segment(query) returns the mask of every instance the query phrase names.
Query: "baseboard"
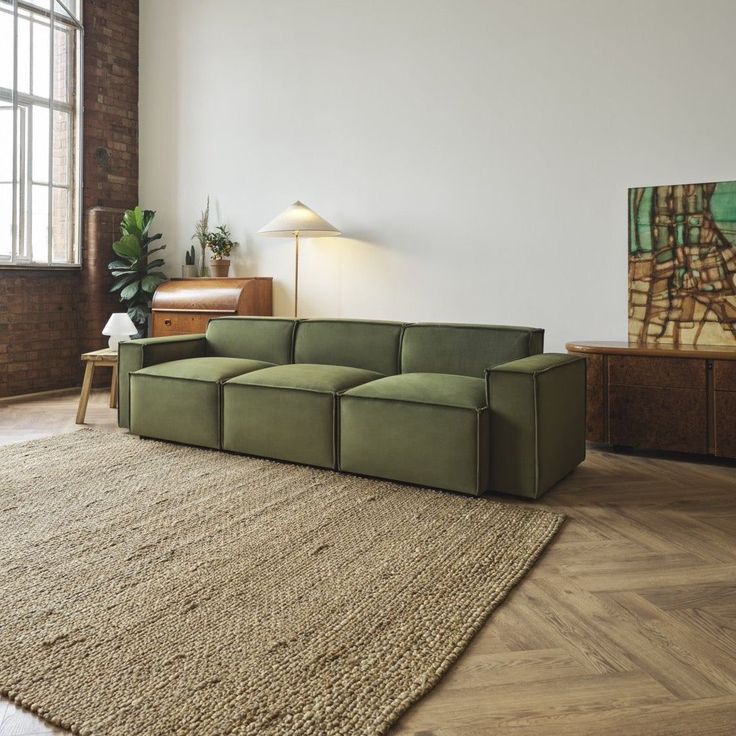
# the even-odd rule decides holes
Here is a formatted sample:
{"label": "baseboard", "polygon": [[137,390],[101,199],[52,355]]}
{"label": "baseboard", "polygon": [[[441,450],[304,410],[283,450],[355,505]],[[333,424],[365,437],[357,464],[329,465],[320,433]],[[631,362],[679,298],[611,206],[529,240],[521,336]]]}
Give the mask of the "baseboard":
{"label": "baseboard", "polygon": [[82,386],[75,386],[66,388],[16,395],[4,397],[0,397],[0,404],[11,403],[48,398],[76,393],[80,392]]}

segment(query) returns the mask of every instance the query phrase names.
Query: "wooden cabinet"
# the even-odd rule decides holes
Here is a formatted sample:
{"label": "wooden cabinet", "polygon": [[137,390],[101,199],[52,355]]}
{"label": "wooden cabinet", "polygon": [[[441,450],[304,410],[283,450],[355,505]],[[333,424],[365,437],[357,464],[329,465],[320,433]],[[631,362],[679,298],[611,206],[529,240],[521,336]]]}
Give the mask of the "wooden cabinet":
{"label": "wooden cabinet", "polygon": [[736,459],[736,349],[716,346],[663,347],[622,343],[568,343],[568,352],[584,355],[587,360],[587,439],[592,442],[643,449],[709,454]]}
{"label": "wooden cabinet", "polygon": [[272,279],[264,277],[248,278],[219,278],[173,279],[159,286],[154,295],[152,305],[152,333],[155,337],[197,333],[204,332],[211,318],[233,315],[272,316]]}

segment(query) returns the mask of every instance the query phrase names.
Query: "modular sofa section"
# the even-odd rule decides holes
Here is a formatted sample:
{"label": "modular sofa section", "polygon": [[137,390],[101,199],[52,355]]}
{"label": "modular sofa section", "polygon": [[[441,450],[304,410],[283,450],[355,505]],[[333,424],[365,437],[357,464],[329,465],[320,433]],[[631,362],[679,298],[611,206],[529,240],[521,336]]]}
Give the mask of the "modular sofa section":
{"label": "modular sofa section", "polygon": [[416,373],[393,376],[357,387],[340,396],[340,457],[339,468],[346,471],[477,495],[481,495],[487,490],[489,479],[489,418],[486,404],[484,383],[481,379],[454,375]]}
{"label": "modular sofa section", "polygon": [[335,469],[337,462],[336,435],[336,393],[383,376],[379,373],[362,369],[333,365],[305,364],[292,364],[271,368],[235,378],[225,383],[223,390],[223,449],[231,451]]}
{"label": "modular sofa section", "polygon": [[140,369],[165,362],[205,356],[207,347],[204,334],[192,334],[192,335],[139,339],[120,343],[118,355],[118,426],[130,428],[130,374]]}
{"label": "modular sofa section", "polygon": [[491,491],[538,498],[585,460],[585,432],[586,360],[580,357],[550,353],[530,357],[497,366],[486,373],[487,388],[491,418]]}
{"label": "modular sofa section", "polygon": [[131,419],[130,429],[132,433],[141,436],[212,448],[220,449],[221,401],[221,385],[224,380],[272,365],[263,361],[217,357],[203,357],[164,363],[139,370],[130,375]]}

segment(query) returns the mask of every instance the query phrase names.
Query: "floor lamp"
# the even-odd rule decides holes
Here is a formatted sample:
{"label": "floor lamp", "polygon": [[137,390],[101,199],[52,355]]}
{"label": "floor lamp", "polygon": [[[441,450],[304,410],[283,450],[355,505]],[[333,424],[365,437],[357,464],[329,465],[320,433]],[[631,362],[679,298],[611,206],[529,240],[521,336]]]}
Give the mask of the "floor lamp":
{"label": "floor lamp", "polygon": [[298,317],[298,284],[299,262],[299,246],[300,236],[309,238],[318,237],[338,236],[342,233],[308,207],[299,201],[296,201],[283,212],[258,231],[259,234],[274,237],[294,237],[295,241],[294,313],[294,317]]}

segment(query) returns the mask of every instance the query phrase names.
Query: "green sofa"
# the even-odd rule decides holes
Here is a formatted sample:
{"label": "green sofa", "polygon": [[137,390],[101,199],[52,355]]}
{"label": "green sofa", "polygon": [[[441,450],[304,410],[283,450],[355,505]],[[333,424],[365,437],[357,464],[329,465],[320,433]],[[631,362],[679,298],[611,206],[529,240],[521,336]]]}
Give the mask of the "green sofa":
{"label": "green sofa", "polygon": [[203,335],[135,340],[119,345],[119,424],[137,435],[283,460],[479,495],[491,491],[538,498],[585,458],[585,360],[563,354],[543,354],[543,330],[520,327],[337,320],[225,317],[212,320]]}

